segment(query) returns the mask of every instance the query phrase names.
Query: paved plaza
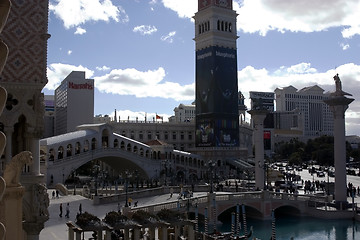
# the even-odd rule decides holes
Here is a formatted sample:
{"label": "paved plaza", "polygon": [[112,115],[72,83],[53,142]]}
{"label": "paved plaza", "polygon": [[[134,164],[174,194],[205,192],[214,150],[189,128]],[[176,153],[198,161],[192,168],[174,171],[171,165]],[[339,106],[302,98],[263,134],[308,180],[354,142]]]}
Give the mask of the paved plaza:
{"label": "paved plaza", "polygon": [[[59,198],[52,198],[52,193],[53,189],[49,189],[48,192],[50,198],[49,213],[49,220],[45,224],[45,228],[41,231],[40,236],[40,240],[68,240],[68,230],[66,224],[67,221],[71,221],[75,222],[76,215],[79,211],[79,206],[81,203],[83,212],[87,211],[88,212],[95,215],[101,219],[105,218],[105,214],[111,211],[118,211],[118,203],[113,203],[102,205],[93,205],[92,200],[86,198],[79,195],[75,195],[59,196]],[[163,195],[150,197],[146,198],[138,199],[133,199],[133,202],[138,201],[138,206],[148,205],[175,200],[179,196],[175,193],[171,199],[168,193]],[[69,219],[65,217],[67,203],[69,203],[70,214]],[[59,218],[59,208],[61,202],[63,206],[63,216]],[[194,193],[194,197],[199,197],[207,194],[203,192],[201,193]],[[123,206],[125,203],[125,198],[123,201],[119,203]],[[90,238],[90,232],[89,235]]]}
{"label": "paved plaza", "polygon": [[[86,198],[79,195],[75,195],[61,196],[58,198],[51,199],[52,188],[49,191],[50,200],[49,211],[49,220],[45,224],[45,228],[41,231],[40,236],[40,240],[67,240],[68,236],[68,230],[66,224],[67,221],[75,221],[76,215],[79,211],[79,205],[82,204],[82,211],[85,212],[86,211],[97,216],[101,219],[105,218],[105,214],[111,211],[117,211],[118,207],[118,203],[113,203],[101,205],[93,205],[92,200]],[[155,196],[139,199],[133,199],[133,201],[138,201],[138,206],[148,205],[175,200],[179,196],[175,193],[171,199],[168,193],[164,195]],[[70,214],[69,219],[65,217],[67,203],[69,203],[70,208]],[[61,202],[63,206],[63,216],[59,218],[59,206]],[[194,197],[198,197],[206,195],[208,193],[203,192],[199,193],[194,193]],[[355,202],[360,203],[360,196],[355,197]],[[88,235],[85,235],[85,239],[91,238],[91,233],[88,233]],[[351,203],[352,199],[348,197],[348,202]],[[124,201],[119,203],[124,206]]]}

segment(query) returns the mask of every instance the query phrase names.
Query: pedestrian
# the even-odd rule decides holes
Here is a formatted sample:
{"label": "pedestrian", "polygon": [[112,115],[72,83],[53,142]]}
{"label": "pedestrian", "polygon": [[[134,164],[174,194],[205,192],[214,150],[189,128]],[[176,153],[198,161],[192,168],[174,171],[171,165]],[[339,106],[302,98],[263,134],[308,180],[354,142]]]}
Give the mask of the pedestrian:
{"label": "pedestrian", "polygon": [[121,211],[121,207],[119,202],[117,208],[119,214]]}
{"label": "pedestrian", "polygon": [[60,191],[56,190],[56,198],[59,198],[59,192]]}
{"label": "pedestrian", "polygon": [[79,209],[79,213],[82,214],[82,204],[80,202]]}
{"label": "pedestrian", "polygon": [[69,218],[70,211],[69,207],[69,203],[67,203],[66,208],[66,213],[65,217]]}
{"label": "pedestrian", "polygon": [[172,198],[174,190],[171,186],[170,191],[170,198]]}
{"label": "pedestrian", "polygon": [[56,198],[55,197],[55,191],[53,189],[52,194],[52,199]]}
{"label": "pedestrian", "polygon": [[62,203],[60,203],[59,210],[60,208],[60,212],[59,217],[62,217],[63,210]]}

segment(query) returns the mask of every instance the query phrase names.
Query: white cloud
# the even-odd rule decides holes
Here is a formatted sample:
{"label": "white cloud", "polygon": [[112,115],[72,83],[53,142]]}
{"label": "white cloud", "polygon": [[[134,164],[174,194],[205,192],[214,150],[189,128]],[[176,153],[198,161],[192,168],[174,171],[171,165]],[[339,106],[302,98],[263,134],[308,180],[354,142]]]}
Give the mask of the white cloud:
{"label": "white cloud", "polygon": [[111,0],[56,0],[49,3],[49,10],[53,12],[56,16],[62,20],[65,28],[70,29],[68,28],[76,27],[89,21],[110,21],[111,19],[117,22],[128,22],[129,18],[125,11],[121,6],[114,6]]}
{"label": "white cloud", "polygon": [[178,14],[179,17],[184,18],[189,18],[191,19],[197,11],[198,1],[192,0],[162,0],[162,2],[165,7],[170,9],[174,11]]}
{"label": "white cloud", "polygon": [[106,66],[101,66],[103,67],[96,67],[96,70],[101,71],[106,71],[110,70],[110,68]]}
{"label": "white cloud", "polygon": [[132,68],[124,69],[114,69],[108,74],[99,77],[95,77],[95,86],[102,92],[123,95],[133,95],[139,98],[152,97],[158,97],[168,99],[174,99],[177,101],[194,99],[194,84],[186,85],[182,86],[177,83],[164,81],[165,75],[165,70],[161,67],[155,70],[150,70],[143,72]]}
{"label": "white cloud", "polygon": [[[233,8],[239,15],[237,18],[237,29],[247,33],[258,33],[264,36],[269,32],[273,30],[283,32],[287,31],[296,32],[308,32],[325,31],[332,27],[344,27],[342,34],[344,38],[351,38],[352,36],[360,34],[360,19],[359,15],[360,9],[360,1],[356,0],[332,0],[326,1],[322,0],[302,1],[276,0],[233,0]],[[161,0],[164,6],[176,12],[179,17],[191,19],[197,11],[197,1],[189,0]]]}
{"label": "white cloud", "polygon": [[173,32],[170,32],[166,35],[161,37],[161,40],[164,41],[171,43],[173,42],[173,38],[176,34],[176,31],[171,31]]}
{"label": "white cloud", "polygon": [[86,33],[86,29],[80,28],[82,27],[77,27],[75,32],[73,33],[77,35],[82,35]]}
{"label": "white cloud", "polygon": [[137,26],[133,28],[133,32],[138,32],[142,35],[150,35],[156,32],[157,32],[157,28],[155,26],[145,25],[139,25],[141,26]]}
{"label": "white cloud", "polygon": [[67,75],[68,75],[73,71],[85,71],[86,73],[85,75],[87,79],[92,77],[94,72],[85,67],[81,66],[82,65],[76,66],[67,64],[57,63],[52,63],[54,64],[50,64],[47,68],[47,72],[48,82],[44,88],[48,89],[49,90],[54,90],[57,88]]}
{"label": "white cloud", "polygon": [[72,50],[68,50],[67,55],[71,55],[72,54]]}
{"label": "white cloud", "polygon": [[346,50],[350,48],[350,45],[348,44],[341,43],[340,46],[343,50]]}

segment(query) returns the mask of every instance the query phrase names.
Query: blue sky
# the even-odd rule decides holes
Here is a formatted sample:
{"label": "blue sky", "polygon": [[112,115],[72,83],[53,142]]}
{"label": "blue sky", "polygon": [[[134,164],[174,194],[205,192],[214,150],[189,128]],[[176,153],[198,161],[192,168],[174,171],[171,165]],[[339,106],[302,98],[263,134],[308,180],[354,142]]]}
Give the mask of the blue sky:
{"label": "blue sky", "polygon": [[[95,114],[106,114],[113,116],[116,109],[121,119],[134,118],[144,119],[145,112],[149,120],[156,113],[166,119],[173,114],[173,109],[181,103],[189,104],[195,100],[195,61],[194,24],[192,17],[197,10],[197,0],[50,0],[49,24],[48,32],[52,35],[48,42],[48,83],[44,89],[44,94],[54,94],[54,90],[71,71],[86,71],[86,78],[95,79]],[[238,41],[238,74],[239,90],[243,92],[249,108],[249,91],[272,91],[276,88],[292,85],[298,89],[317,84],[326,91],[335,91],[333,76],[338,72],[342,82],[344,91],[351,93],[355,99],[346,112],[346,133],[360,135],[360,87],[360,1],[356,0],[233,0],[234,9],[239,15],[237,19]]]}

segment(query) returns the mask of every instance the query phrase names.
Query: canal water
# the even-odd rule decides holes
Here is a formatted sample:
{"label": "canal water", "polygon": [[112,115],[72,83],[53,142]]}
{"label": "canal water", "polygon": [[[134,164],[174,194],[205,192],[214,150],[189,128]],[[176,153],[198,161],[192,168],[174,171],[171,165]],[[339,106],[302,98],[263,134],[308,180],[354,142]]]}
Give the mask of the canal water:
{"label": "canal water", "polygon": [[[297,240],[360,240],[360,222],[349,220],[325,220],[316,218],[306,217],[282,216],[275,220],[276,240],[288,240],[292,239]],[[247,226],[249,230],[252,225],[253,229],[253,233],[249,240],[255,237],[262,240],[268,240],[271,238],[272,220],[266,221],[251,219],[247,218]],[[231,232],[231,221],[218,226],[218,231],[223,232]],[[241,231],[240,235],[244,234],[243,224],[241,224]]]}

